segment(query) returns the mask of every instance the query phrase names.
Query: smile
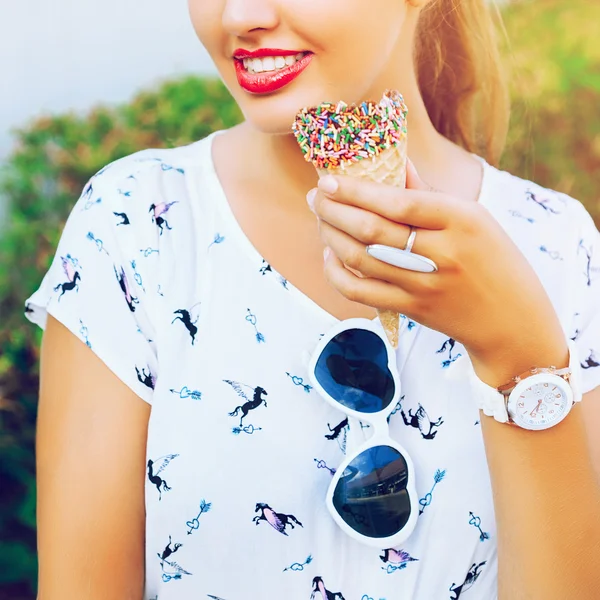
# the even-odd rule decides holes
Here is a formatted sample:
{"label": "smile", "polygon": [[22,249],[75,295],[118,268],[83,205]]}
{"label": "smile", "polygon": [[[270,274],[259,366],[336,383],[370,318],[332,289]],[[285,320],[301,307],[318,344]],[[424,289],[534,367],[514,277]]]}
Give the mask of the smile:
{"label": "smile", "polygon": [[273,55],[265,55],[264,51],[260,51],[255,54],[263,54],[263,56],[235,56],[234,61],[238,82],[242,88],[251,93],[258,94],[272,93],[286,86],[298,77],[309,65],[314,55],[310,52],[301,52],[294,54],[279,55],[274,53]]}

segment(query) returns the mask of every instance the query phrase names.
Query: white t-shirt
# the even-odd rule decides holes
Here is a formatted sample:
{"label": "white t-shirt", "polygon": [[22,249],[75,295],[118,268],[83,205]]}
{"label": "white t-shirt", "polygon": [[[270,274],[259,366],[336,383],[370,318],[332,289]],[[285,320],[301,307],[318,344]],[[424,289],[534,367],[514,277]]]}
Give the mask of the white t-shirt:
{"label": "white t-shirt", "polygon": [[[473,588],[467,597],[484,600],[497,598],[497,554],[493,504],[478,412],[466,381],[452,376],[453,364],[466,350],[445,335],[404,318],[397,354],[402,398],[390,420],[390,434],[406,448],[414,463],[419,515],[415,531],[401,547],[374,549],[352,540],[333,522],[324,502],[332,471],[369,432],[327,404],[307,382],[307,359],[321,336],[338,321],[268,266],[237,224],[214,170],[211,153],[212,135],[189,146],[166,150],[145,150],[112,163],[91,179],[69,217],[53,263],[37,292],[26,301],[28,319],[44,328],[48,311],[85,342],[127,386],[152,406],[148,435],[146,481],[147,535],[145,600],[226,600],[410,600],[455,599]],[[480,202],[494,215],[532,264],[550,296],[568,337],[577,338],[585,393],[600,383],[600,235],[581,203],[486,165]]]}

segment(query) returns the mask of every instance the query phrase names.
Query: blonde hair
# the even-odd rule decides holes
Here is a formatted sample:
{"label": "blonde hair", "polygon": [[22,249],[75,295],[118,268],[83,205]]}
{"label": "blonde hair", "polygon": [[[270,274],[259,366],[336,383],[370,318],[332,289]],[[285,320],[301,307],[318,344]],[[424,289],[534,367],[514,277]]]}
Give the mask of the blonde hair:
{"label": "blonde hair", "polygon": [[510,105],[498,47],[496,26],[492,9],[501,24],[498,9],[490,6],[489,0],[432,0],[421,12],[416,32],[415,63],[419,86],[430,118],[439,133],[468,150],[481,155],[492,164],[497,165],[505,145],[509,119]]}

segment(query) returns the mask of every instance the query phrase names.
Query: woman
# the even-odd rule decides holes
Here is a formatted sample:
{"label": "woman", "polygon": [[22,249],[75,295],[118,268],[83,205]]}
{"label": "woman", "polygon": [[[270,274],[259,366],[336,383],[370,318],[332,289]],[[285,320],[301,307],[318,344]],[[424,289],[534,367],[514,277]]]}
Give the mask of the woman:
{"label": "woman", "polygon": [[[474,598],[593,598],[598,587],[599,491],[595,475],[600,449],[590,433],[600,424],[600,238],[589,215],[577,201],[499,171],[470,152],[478,151],[495,163],[502,148],[506,115],[490,16],[484,0],[372,0],[332,0],[327,3],[292,0],[190,0],[194,28],[246,117],[243,124],[183,148],[144,151],[111,164],[90,180],[67,222],[54,262],[39,290],[28,300],[28,318],[44,327],[38,442],[40,599],[347,599],[428,600],[463,596]],[[308,377],[307,358],[330,329],[349,317],[375,318],[377,307],[405,314],[396,356],[402,394],[389,419],[390,435],[413,457],[416,528],[400,545],[375,548],[354,539],[335,524],[324,502],[334,470],[370,435],[368,427],[326,403]],[[325,101],[379,99],[386,88],[400,89],[410,110],[408,190],[341,177],[317,179],[315,169],[305,161],[289,128],[298,109]],[[478,410],[486,393],[534,367],[568,367],[572,378],[558,396],[579,400],[560,423],[541,432],[502,423]],[[438,272],[420,273],[386,264],[366,254],[371,243],[405,249],[410,231],[416,231],[413,252],[436,262]],[[308,65],[290,82],[251,73],[286,68],[299,59]],[[526,416],[532,423],[548,406],[541,401]],[[259,49],[265,59],[243,60]]]}

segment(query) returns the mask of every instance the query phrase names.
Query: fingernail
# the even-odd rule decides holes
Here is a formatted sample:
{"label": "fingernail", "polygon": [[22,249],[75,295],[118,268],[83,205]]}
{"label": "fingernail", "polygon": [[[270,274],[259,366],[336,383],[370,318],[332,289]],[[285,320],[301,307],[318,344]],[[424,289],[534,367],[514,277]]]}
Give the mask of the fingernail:
{"label": "fingernail", "polygon": [[326,175],[319,180],[318,185],[319,189],[328,194],[333,194],[337,191],[338,187],[338,182],[334,177],[330,175]]}
{"label": "fingernail", "polygon": [[331,251],[329,247],[325,247],[323,253],[324,260],[327,260],[329,256]]}
{"label": "fingernail", "polygon": [[312,188],[307,194],[306,199],[310,209],[314,212],[314,205],[315,199],[317,192],[317,188]]}

